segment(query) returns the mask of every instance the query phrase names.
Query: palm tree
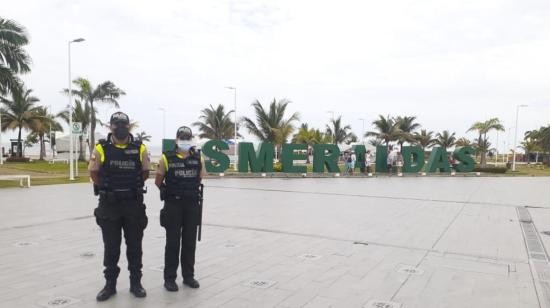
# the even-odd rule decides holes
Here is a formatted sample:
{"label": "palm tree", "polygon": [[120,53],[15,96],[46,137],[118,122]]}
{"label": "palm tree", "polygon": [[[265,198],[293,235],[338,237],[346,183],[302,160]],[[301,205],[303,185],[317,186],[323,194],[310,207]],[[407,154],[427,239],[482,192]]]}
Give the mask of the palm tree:
{"label": "palm tree", "polygon": [[435,143],[435,139],[433,137],[433,133],[432,131],[428,131],[425,129],[421,129],[420,133],[416,132],[412,135],[417,144],[421,146],[423,150],[424,150],[429,147],[430,147]]}
{"label": "palm tree", "polygon": [[489,148],[483,143],[488,143],[487,133],[493,130],[500,131],[505,131],[504,127],[498,118],[492,118],[483,122],[477,122],[472,125],[467,131],[468,132],[473,131],[477,131],[479,135],[478,136],[478,151],[481,155],[480,163],[483,168],[486,164],[486,155]]}
{"label": "palm tree", "polygon": [[394,141],[399,139],[402,133],[394,119],[388,115],[387,117],[380,115],[378,119],[372,122],[375,127],[376,131],[370,131],[365,134],[366,138],[371,136],[384,141],[385,145],[388,146],[390,142]]}
{"label": "palm tree", "polygon": [[[77,78],[72,82],[77,86],[78,90],[72,90],[72,93],[86,103],[90,105],[91,110],[96,110],[93,103],[100,102],[110,104],[119,109],[118,99],[122,96],[126,94],[123,90],[119,88],[111,81],[107,81],[100,83],[97,87],[93,87],[92,83],[88,80],[84,78]],[[97,120],[95,112],[91,112],[89,121],[90,125],[90,153],[91,153],[95,144],[95,132]],[[64,89],[64,93],[68,94],[68,89]]]}
{"label": "palm tree", "polygon": [[252,103],[256,116],[256,122],[247,117],[242,118],[244,125],[253,136],[257,137],[260,141],[267,142],[271,142],[277,145],[281,145],[286,142],[288,138],[294,129],[293,123],[299,120],[299,113],[294,113],[285,119],[285,112],[290,101],[285,99],[278,101],[274,99],[269,105],[269,109],[267,112],[258,100]]}
{"label": "palm tree", "polygon": [[462,138],[457,139],[455,143],[455,146],[460,147],[472,146],[472,142],[468,139],[464,137],[460,137]]}
{"label": "palm tree", "polygon": [[405,141],[406,142],[414,142],[415,140],[413,134],[413,132],[421,126],[420,124],[415,122],[416,118],[415,116],[403,116],[405,117],[398,116],[395,120],[396,125],[402,133],[399,139],[398,143],[401,149]]}
{"label": "palm tree", "polygon": [[[300,128],[296,134],[292,138],[291,142],[297,144],[308,144],[308,154],[309,152],[309,147],[315,144],[320,144],[330,142],[330,138],[328,135],[324,134],[318,129],[313,128],[309,129],[307,123],[302,123]],[[310,164],[309,154],[307,157],[306,163]]]}
{"label": "palm tree", "polygon": [[[75,100],[75,102],[72,117],[73,117],[73,121],[82,123],[82,130],[83,132],[87,131],[90,125],[91,113],[91,106],[87,103],[83,103],[79,100]],[[84,162],[85,158],[84,156],[85,154],[84,146],[83,144],[84,140],[82,134],[79,137],[79,160]],[[67,123],[69,123],[69,111],[70,107],[68,105],[65,110],[57,114],[57,118],[58,117],[62,119]],[[94,110],[94,113],[97,113],[97,110]]]}
{"label": "palm tree", "polygon": [[20,89],[13,89],[11,92],[11,100],[7,98],[0,96],[0,102],[4,105],[4,109],[0,111],[2,115],[2,131],[9,129],[13,130],[18,129],[18,138],[17,157],[22,157],[22,142],[21,133],[23,128],[28,129],[30,128],[32,123],[35,118],[33,114],[36,108],[35,103],[39,101],[38,98],[31,95],[32,91],[31,89],[26,90]]}
{"label": "palm tree", "polygon": [[0,94],[6,94],[6,93],[22,86],[21,82],[15,74],[26,73],[30,71],[31,59],[23,47],[28,44],[28,35],[25,28],[14,21],[6,19],[0,17]]}
{"label": "palm tree", "polygon": [[451,134],[449,131],[445,130],[442,132],[437,134],[436,137],[435,144],[439,145],[439,146],[444,148],[447,149],[455,145],[456,141],[455,132]]}
{"label": "palm tree", "polygon": [[207,108],[201,110],[201,114],[199,117],[200,121],[192,123],[192,125],[198,127],[200,132],[199,137],[204,138],[218,140],[232,139],[235,135],[234,134],[235,127],[234,123],[231,119],[231,114],[235,111],[231,110],[225,113],[225,107],[221,103],[215,108],[211,105]]}
{"label": "palm tree", "polygon": [[150,142],[152,136],[149,135],[144,131],[141,132],[136,134],[135,139],[136,137],[136,140],[144,142]]}
{"label": "palm tree", "polygon": [[331,137],[331,142],[334,144],[339,144],[347,142],[354,136],[351,130],[351,125],[343,125],[342,122],[341,116],[337,117],[339,118],[329,120],[331,121],[326,126],[326,134]]}
{"label": "palm tree", "polygon": [[50,114],[47,108],[43,106],[39,106],[34,109],[33,114],[33,120],[30,125],[32,132],[37,135],[40,148],[40,160],[44,160],[45,156],[46,156],[45,137],[51,130],[59,131],[63,131],[61,124],[56,120],[54,115]]}

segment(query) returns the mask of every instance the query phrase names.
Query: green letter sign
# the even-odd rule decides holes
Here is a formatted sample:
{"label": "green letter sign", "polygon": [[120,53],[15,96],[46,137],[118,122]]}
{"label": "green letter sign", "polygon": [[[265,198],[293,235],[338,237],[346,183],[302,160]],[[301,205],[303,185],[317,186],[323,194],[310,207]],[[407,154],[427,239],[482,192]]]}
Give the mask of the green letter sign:
{"label": "green letter sign", "polygon": [[273,168],[274,150],[273,144],[267,143],[261,143],[257,155],[252,143],[245,142],[241,142],[239,145],[239,154],[238,171],[242,173],[248,172],[249,165],[252,173],[266,172],[273,172]]}
{"label": "green letter sign", "polygon": [[[293,163],[294,160],[307,160],[307,151],[308,147],[307,144],[283,144],[282,147],[281,162],[282,160],[282,171],[290,173],[307,173],[307,166],[294,166]],[[305,151],[305,153],[295,153],[295,151]]]}
{"label": "green letter sign", "polygon": [[318,173],[324,173],[324,169],[325,165],[328,171],[328,172],[335,173],[340,172],[338,165],[338,161],[340,153],[338,146],[333,144],[314,144],[313,147],[313,172]]}
{"label": "green letter sign", "polygon": [[430,173],[434,173],[438,171],[442,172],[451,173],[451,167],[447,156],[447,152],[445,148],[437,147],[433,147],[426,169]]}
{"label": "green letter sign", "polygon": [[[228,156],[220,151],[223,150],[228,150],[229,146],[225,142],[218,140],[211,140],[206,142],[202,148],[203,154],[211,159],[209,160],[205,160],[205,167],[208,172],[225,172],[225,170],[229,168],[230,161]],[[214,159],[215,163],[212,162]]]}
{"label": "green letter sign", "polygon": [[418,146],[402,146],[403,166],[403,172],[408,173],[415,173],[421,171],[424,165],[424,152],[422,148]]}

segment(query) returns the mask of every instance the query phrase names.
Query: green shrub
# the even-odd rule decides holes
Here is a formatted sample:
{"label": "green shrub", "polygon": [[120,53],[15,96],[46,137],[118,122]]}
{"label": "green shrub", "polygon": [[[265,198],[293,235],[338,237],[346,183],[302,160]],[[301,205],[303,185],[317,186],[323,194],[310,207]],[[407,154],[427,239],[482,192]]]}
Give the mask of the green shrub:
{"label": "green shrub", "polygon": [[8,162],[25,162],[25,163],[30,161],[30,158],[28,157],[10,157],[5,160]]}
{"label": "green shrub", "polygon": [[505,171],[509,170],[505,167],[477,167],[477,166],[474,168],[474,172],[494,173],[497,173],[502,174],[507,172]]}
{"label": "green shrub", "polygon": [[282,163],[278,162],[276,162],[275,164],[274,162],[273,168],[273,172],[282,172]]}

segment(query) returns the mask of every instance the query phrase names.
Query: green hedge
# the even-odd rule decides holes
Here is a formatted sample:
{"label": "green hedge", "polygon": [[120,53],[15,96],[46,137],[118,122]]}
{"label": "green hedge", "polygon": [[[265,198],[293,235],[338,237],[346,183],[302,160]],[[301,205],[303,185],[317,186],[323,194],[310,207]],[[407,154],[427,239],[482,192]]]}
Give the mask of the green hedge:
{"label": "green hedge", "polygon": [[507,172],[505,171],[509,170],[505,167],[474,167],[474,172],[494,173],[497,173],[502,174]]}

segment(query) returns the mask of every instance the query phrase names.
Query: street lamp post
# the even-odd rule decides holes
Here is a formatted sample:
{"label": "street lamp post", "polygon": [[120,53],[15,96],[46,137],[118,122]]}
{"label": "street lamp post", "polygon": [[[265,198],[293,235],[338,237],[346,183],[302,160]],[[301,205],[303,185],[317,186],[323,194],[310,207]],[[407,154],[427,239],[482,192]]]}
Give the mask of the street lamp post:
{"label": "street lamp post", "polygon": [[[334,111],[328,110],[330,111],[326,111],[326,112],[331,114],[332,115],[331,120],[334,120]],[[331,142],[334,143],[335,138],[334,134],[336,133],[334,131],[333,134],[331,136]]]}
{"label": "street lamp post", "polygon": [[238,149],[237,132],[237,91],[236,87],[228,86],[227,85],[226,89],[233,90],[234,96],[234,142],[235,150],[234,148],[235,164],[234,169],[237,170],[238,161],[238,157],[237,153]]}
{"label": "street lamp post", "polygon": [[358,120],[362,121],[362,129],[361,133],[362,139],[362,143],[364,146],[364,141],[365,125],[365,119],[363,118],[359,118]]}
{"label": "street lamp post", "polygon": [[73,149],[73,132],[72,134],[73,125],[72,112],[73,114],[72,93],[72,88],[71,65],[71,43],[79,43],[85,40],[82,38],[78,38],[68,42],[68,81],[69,91],[68,95],[69,99],[69,142],[69,162],[70,166],[69,171],[70,172],[69,177],[70,180],[73,181],[75,180],[74,175]]}
{"label": "street lamp post", "polygon": [[526,107],[529,105],[525,105],[524,104],[520,105],[517,105],[516,108],[516,123],[514,141],[513,156],[513,160],[512,171],[516,171],[516,160],[517,142],[518,125],[519,113],[519,109],[522,107]]}
{"label": "street lamp post", "polygon": [[166,112],[165,108],[161,107],[157,108],[163,112],[163,139],[167,138],[166,137]]}

